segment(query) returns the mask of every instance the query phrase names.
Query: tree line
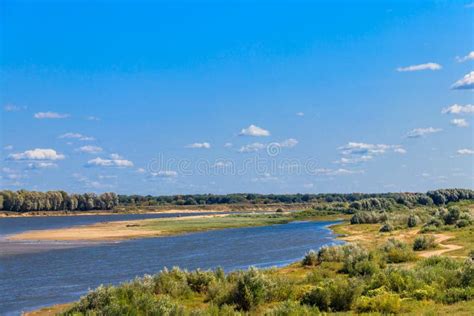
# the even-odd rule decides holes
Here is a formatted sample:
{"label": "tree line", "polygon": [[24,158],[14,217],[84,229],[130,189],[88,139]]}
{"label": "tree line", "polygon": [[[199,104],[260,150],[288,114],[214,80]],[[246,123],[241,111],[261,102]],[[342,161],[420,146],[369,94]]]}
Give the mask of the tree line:
{"label": "tree line", "polygon": [[441,205],[462,200],[474,200],[474,191],[467,189],[441,189],[422,193],[386,193],[370,194],[360,193],[338,194],[262,194],[244,193],[220,195],[210,194],[176,195],[167,196],[137,195],[118,195],[111,192],[98,195],[93,193],[75,194],[69,194],[63,191],[55,191],[41,192],[21,190],[17,191],[0,191],[0,210],[16,212],[43,211],[59,211],[63,210],[74,211],[101,210],[109,210],[119,206],[136,206],[140,207],[168,205],[204,205],[227,204],[248,204],[259,205],[264,204],[327,203],[348,203],[348,208],[354,211],[390,209],[402,205],[409,207],[420,205]]}
{"label": "tree line", "polygon": [[119,195],[119,201],[121,205],[153,206],[156,205],[202,205],[225,204],[291,204],[295,203],[342,202],[352,203],[359,202],[352,205],[354,209],[366,210],[387,208],[395,204],[399,204],[411,207],[417,205],[442,205],[446,203],[469,199],[474,199],[474,191],[467,189],[443,189],[421,193],[388,193],[370,194],[360,193],[338,194],[260,194],[246,193],[219,195],[211,194],[175,195],[168,196],[136,195]]}
{"label": "tree line", "polygon": [[21,190],[19,191],[0,191],[0,210],[15,212],[48,211],[76,211],[99,210],[110,210],[119,205],[119,200],[117,194],[111,192],[98,195],[94,193],[74,194],[69,194],[63,191],[54,191],[42,192]]}

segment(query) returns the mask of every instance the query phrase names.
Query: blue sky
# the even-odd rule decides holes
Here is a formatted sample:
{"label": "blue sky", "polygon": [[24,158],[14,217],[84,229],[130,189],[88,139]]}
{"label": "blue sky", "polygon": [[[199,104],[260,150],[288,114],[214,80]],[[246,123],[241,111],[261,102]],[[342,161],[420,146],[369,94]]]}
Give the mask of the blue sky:
{"label": "blue sky", "polygon": [[73,1],[4,1],[0,5],[0,72],[1,130],[1,189],[56,190],[156,194],[258,192],[262,193],[423,191],[447,187],[474,188],[473,99],[474,75],[474,3],[462,1],[229,1],[225,3],[214,1]]}

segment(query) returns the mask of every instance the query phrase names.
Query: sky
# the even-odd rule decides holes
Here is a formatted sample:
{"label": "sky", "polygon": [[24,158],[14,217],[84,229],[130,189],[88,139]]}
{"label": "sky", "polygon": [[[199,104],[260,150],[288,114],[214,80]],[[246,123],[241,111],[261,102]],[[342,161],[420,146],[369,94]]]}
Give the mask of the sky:
{"label": "sky", "polygon": [[116,192],[122,194],[152,194],[236,193],[419,192],[440,188],[474,188],[474,1],[199,1],[21,1],[1,0],[0,5],[0,132],[1,150],[0,189],[63,190],[70,192]]}

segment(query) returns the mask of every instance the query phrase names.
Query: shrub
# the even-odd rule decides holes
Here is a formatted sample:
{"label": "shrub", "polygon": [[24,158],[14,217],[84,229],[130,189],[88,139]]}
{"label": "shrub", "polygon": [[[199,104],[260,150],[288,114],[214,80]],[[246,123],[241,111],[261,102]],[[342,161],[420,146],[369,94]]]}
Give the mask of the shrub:
{"label": "shrub", "polygon": [[154,280],[155,286],[154,290],[156,294],[166,294],[174,298],[181,296],[185,296],[190,293],[190,289],[187,282],[187,272],[183,271],[176,267],[171,270],[165,268],[159,273],[154,276]]}
{"label": "shrub", "polygon": [[255,268],[250,268],[248,271],[242,272],[239,274],[231,299],[231,303],[235,304],[237,308],[246,311],[248,311],[265,301],[268,291],[268,282],[265,277],[260,271]]}
{"label": "shrub", "polygon": [[314,250],[310,250],[310,251],[306,253],[302,261],[302,265],[305,266],[315,266],[318,262],[318,255]]}
{"label": "shrub", "polygon": [[444,222],[437,218],[432,218],[423,226],[433,226],[438,227],[438,228],[443,226],[444,224]]}
{"label": "shrub", "polygon": [[357,245],[353,244],[345,244],[347,245],[333,246],[325,246],[321,248],[318,252],[318,262],[343,262],[349,255],[356,256],[367,253],[366,250]]}
{"label": "shrub", "polygon": [[280,303],[277,307],[264,314],[267,316],[300,316],[320,315],[319,309],[316,307],[311,307],[303,305],[296,301],[287,300],[287,301]]}
{"label": "shrub", "polygon": [[400,312],[400,297],[396,294],[385,293],[372,297],[362,296],[358,298],[355,302],[353,307],[358,313],[371,312],[377,312],[385,314],[394,314]]}
{"label": "shrub", "polygon": [[435,248],[437,245],[433,236],[429,235],[425,236],[419,236],[415,238],[413,246],[413,250],[418,251],[420,251]]}
{"label": "shrub", "polygon": [[438,300],[446,304],[453,304],[462,301],[466,301],[470,300],[474,298],[474,288],[470,287],[466,288],[451,288],[441,291]]}
{"label": "shrub", "polygon": [[382,232],[390,232],[394,230],[394,227],[389,223],[385,223],[380,229],[379,231]]}
{"label": "shrub", "polygon": [[419,221],[418,217],[416,215],[412,214],[410,214],[410,216],[408,218],[407,222],[407,226],[411,228],[414,227],[416,227]]}
{"label": "shrub", "polygon": [[456,227],[461,228],[469,226],[471,224],[470,221],[469,221],[465,219],[461,219],[456,222]]}
{"label": "shrub", "polygon": [[448,210],[447,214],[444,217],[444,221],[446,225],[450,225],[455,223],[460,217],[461,213],[459,208],[457,207],[449,207]]}
{"label": "shrub", "polygon": [[308,305],[317,307],[322,311],[345,311],[349,310],[355,298],[359,296],[361,292],[359,284],[354,280],[349,280],[341,278],[336,278],[325,281],[320,286],[315,288],[304,295],[302,299],[302,303]]}
{"label": "shrub", "polygon": [[200,293],[206,292],[211,282],[215,281],[215,274],[209,271],[205,271],[203,272],[198,269],[194,271],[187,274],[187,282],[190,288],[194,291]]}
{"label": "shrub", "polygon": [[388,218],[388,217],[385,212],[380,213],[365,211],[361,212],[358,212],[352,216],[351,220],[351,224],[369,224],[380,223],[385,222]]}
{"label": "shrub", "polygon": [[399,263],[411,261],[415,259],[416,257],[412,250],[406,243],[399,241],[395,239],[389,239],[382,248],[382,251],[384,254],[385,259],[387,263]]}

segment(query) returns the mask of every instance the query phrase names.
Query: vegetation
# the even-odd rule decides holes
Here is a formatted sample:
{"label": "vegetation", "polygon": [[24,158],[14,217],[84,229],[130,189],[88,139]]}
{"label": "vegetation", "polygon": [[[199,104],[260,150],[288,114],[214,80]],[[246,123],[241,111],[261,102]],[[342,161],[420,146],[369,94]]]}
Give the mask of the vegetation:
{"label": "vegetation", "polygon": [[0,210],[15,212],[48,211],[69,211],[106,210],[110,210],[116,207],[119,202],[118,196],[114,193],[105,193],[98,195],[93,193],[77,194],[69,194],[63,191],[55,191],[41,192],[21,190],[16,191],[0,191]]}
{"label": "vegetation", "polygon": [[[69,194],[63,191],[38,192],[34,191],[0,191],[0,210],[12,212],[53,211],[71,211],[108,210],[120,207],[130,208],[139,207],[194,205],[216,205],[220,204],[241,205],[294,204],[308,204],[318,211],[327,211],[351,214],[357,213],[354,220],[358,219],[357,224],[379,222],[385,221],[384,215],[377,213],[419,206],[442,206],[454,202],[474,199],[474,191],[466,189],[444,189],[422,193],[394,193],[372,194],[353,193],[349,194],[284,194],[280,195],[272,194],[267,195],[246,193],[221,195],[207,194],[165,196],[117,195],[113,193],[106,193],[99,195],[93,193],[75,194]],[[367,216],[368,211],[373,212]],[[415,222],[410,221],[410,225]]]}
{"label": "vegetation", "polygon": [[[410,312],[416,302],[427,304],[453,304],[474,299],[474,262],[470,259],[458,260],[445,257],[434,257],[417,261],[408,244],[390,239],[385,245],[371,250],[352,244],[322,248],[317,252],[309,252],[301,262],[285,268],[261,270],[251,268],[245,271],[236,271],[226,274],[220,269],[209,271],[198,270],[190,272],[176,268],[169,270],[165,269],[156,275],[149,275],[118,286],[102,286],[91,292],[64,312],[65,315],[241,315],[247,313],[251,315],[317,315],[321,312],[342,312],[347,311],[391,314]],[[402,262],[413,262],[411,269],[393,264]]]}
{"label": "vegetation", "polygon": [[[226,273],[221,269],[210,271],[197,270],[189,272],[178,268],[164,269],[156,275],[148,275],[118,286],[100,286],[63,311],[64,315],[317,315],[323,313],[428,314],[451,313],[470,315],[474,309],[474,226],[470,216],[474,212],[473,202],[464,200],[440,206],[434,204],[387,210],[357,211],[354,215],[371,223],[343,223],[333,228],[336,232],[347,234],[344,238],[353,242],[308,251],[299,262],[283,268],[261,269],[253,268]],[[232,220],[245,222],[307,220],[332,210],[327,206],[319,205],[310,210],[294,213],[278,213],[263,215],[242,215],[214,218],[218,222],[231,224]],[[463,249],[453,248],[452,258],[444,256],[424,257],[430,254],[429,248],[437,247],[434,236],[445,236],[444,231],[452,236],[449,242],[461,245]],[[206,226],[206,219],[197,219],[193,224],[168,223],[171,230],[183,225],[190,229]],[[423,228],[436,226],[436,234],[432,234]],[[380,233],[380,226],[390,225],[391,229]],[[440,253],[446,245],[440,244],[434,253]],[[383,223],[372,221],[375,217],[384,219]],[[154,226],[154,220],[149,222],[147,229]],[[459,225],[460,221],[466,221],[467,226]],[[331,202],[338,207],[341,202]]]}
{"label": "vegetation", "polygon": [[434,237],[430,235],[426,236],[418,236],[415,240],[413,246],[413,250],[418,251],[426,250],[434,248],[438,245],[436,243]]}

